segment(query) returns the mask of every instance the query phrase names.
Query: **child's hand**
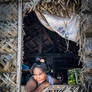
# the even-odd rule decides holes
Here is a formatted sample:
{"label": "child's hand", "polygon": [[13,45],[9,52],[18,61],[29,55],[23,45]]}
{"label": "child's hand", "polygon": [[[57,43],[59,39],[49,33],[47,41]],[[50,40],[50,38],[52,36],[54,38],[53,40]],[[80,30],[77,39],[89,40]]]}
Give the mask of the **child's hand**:
{"label": "child's hand", "polygon": [[50,84],[47,82],[45,82],[41,84],[36,90],[36,91],[33,92],[42,92],[44,88],[48,87]]}
{"label": "child's hand", "polygon": [[42,83],[40,86],[42,90],[43,89],[49,86],[50,85],[49,82],[44,82],[46,83]]}

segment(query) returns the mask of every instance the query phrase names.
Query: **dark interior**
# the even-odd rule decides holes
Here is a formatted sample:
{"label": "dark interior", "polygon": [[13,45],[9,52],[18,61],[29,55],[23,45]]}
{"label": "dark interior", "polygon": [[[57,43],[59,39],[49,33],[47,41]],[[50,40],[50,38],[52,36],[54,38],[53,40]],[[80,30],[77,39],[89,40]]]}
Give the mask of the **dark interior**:
{"label": "dark interior", "polygon": [[[24,26],[24,31],[25,33],[23,41],[24,41],[24,55],[23,60],[24,58],[23,62],[30,67],[31,67],[34,62],[36,62],[35,59],[37,56],[41,56],[42,57],[46,60],[46,64],[49,66],[51,71],[50,72],[54,77],[58,78],[59,76],[63,77],[62,83],[67,83],[67,71],[68,69],[81,67],[81,64],[79,64],[79,60],[78,51],[79,47],[77,46],[75,42],[69,41],[69,47],[67,51],[67,44],[66,46],[67,40],[59,36],[58,34],[47,29],[40,23],[36,16],[34,12],[30,12],[32,13],[27,13],[25,17],[24,18],[24,22],[23,20]],[[26,74],[22,75],[25,76],[25,75]]]}

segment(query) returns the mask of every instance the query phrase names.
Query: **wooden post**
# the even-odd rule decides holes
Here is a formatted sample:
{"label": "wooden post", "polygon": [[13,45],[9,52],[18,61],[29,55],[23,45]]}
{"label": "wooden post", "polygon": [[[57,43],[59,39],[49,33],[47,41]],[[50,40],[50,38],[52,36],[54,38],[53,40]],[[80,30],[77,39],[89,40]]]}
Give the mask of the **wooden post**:
{"label": "wooden post", "polygon": [[21,76],[21,64],[22,52],[22,48],[21,50],[22,46],[22,0],[18,0],[18,46],[17,59],[17,81],[16,79],[17,87],[16,92],[20,92],[20,88]]}
{"label": "wooden post", "polygon": [[78,83],[78,75],[76,69],[74,69],[75,76],[76,82],[77,85]]}

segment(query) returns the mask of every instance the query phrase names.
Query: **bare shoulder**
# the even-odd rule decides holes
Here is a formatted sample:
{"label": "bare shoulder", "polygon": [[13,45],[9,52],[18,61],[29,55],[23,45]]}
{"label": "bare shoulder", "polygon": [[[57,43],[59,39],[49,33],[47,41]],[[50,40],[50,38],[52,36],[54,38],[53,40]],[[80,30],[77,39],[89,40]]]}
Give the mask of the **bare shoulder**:
{"label": "bare shoulder", "polygon": [[30,78],[28,82],[29,84],[30,82],[36,84],[36,81],[32,78]]}
{"label": "bare shoulder", "polygon": [[35,89],[37,85],[35,80],[33,78],[29,78],[31,79],[27,82],[26,87],[26,92],[31,92]]}

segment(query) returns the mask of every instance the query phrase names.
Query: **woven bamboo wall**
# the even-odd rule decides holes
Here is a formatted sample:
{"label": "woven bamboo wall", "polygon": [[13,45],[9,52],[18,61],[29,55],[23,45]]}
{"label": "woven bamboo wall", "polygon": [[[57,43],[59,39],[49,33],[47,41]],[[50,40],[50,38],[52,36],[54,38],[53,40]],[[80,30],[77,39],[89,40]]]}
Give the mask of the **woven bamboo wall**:
{"label": "woven bamboo wall", "polygon": [[0,4],[0,87],[2,92],[7,92],[7,91],[9,92],[9,88],[13,90],[15,90],[16,86],[16,63],[17,47],[17,7],[16,3],[7,3],[9,4],[2,3],[4,4]]}
{"label": "woven bamboo wall", "polygon": [[82,7],[81,7],[82,9],[80,13],[81,19],[80,24],[81,22],[80,26],[81,24],[80,39],[79,43],[80,47],[79,54],[81,57],[80,59],[83,63],[83,68],[81,72],[81,82],[82,88],[81,92],[92,92],[92,4],[91,0],[82,0]]}

